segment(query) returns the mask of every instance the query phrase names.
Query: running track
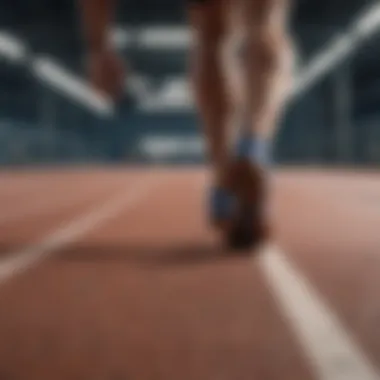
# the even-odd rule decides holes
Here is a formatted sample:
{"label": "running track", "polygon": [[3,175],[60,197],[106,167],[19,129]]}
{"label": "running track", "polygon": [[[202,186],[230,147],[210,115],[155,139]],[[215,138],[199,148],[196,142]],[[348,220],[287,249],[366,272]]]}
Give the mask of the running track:
{"label": "running track", "polygon": [[380,175],[372,173],[305,171],[280,171],[274,176],[272,199],[273,239],[260,251],[244,257],[232,256],[219,247],[202,214],[203,190],[206,185],[205,171],[197,169],[124,169],[0,172],[0,380],[87,380],[310,380],[365,380],[380,379]]}

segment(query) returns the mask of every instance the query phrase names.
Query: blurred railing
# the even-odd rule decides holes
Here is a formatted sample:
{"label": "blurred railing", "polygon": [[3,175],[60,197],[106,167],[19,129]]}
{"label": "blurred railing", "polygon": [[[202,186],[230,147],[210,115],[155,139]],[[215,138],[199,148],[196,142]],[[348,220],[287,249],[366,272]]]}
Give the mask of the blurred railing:
{"label": "blurred railing", "polygon": [[[99,111],[97,96],[82,102],[87,95],[80,74],[71,75],[69,70],[56,69],[51,60],[32,59],[33,50],[13,49],[5,43],[2,48],[9,56],[10,60],[0,58],[0,165],[18,164],[100,162],[179,163],[198,163],[204,161],[204,148],[184,69],[188,50],[172,48],[168,51],[156,44],[138,47],[133,44],[128,54],[133,68],[133,85],[113,115],[104,115],[100,112],[90,112],[93,106]],[[277,140],[276,156],[279,163],[314,164],[380,165],[380,32],[353,49],[349,39],[345,38],[346,29],[336,39],[337,29],[305,28],[298,32],[301,67],[305,67],[320,50],[325,48],[325,43],[335,37],[332,47],[339,52],[347,50],[351,54],[340,59],[339,66],[330,67],[320,78],[289,107]],[[328,54],[327,59],[320,61],[310,78],[337,58]],[[364,29],[380,21],[373,17],[371,23],[361,25]],[[183,43],[180,37],[173,43]]]}

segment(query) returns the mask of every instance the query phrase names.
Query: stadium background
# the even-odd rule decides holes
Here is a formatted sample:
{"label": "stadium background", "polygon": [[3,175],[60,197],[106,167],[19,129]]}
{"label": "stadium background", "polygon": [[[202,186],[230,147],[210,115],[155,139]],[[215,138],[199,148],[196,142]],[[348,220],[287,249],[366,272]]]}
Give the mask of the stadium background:
{"label": "stadium background", "polygon": [[90,90],[85,78],[83,47],[74,0],[1,0],[0,11],[0,380],[128,379],[137,380],[278,380],[380,380],[380,238],[380,171],[368,170],[380,164],[380,1],[354,0],[296,0],[291,26],[298,50],[297,78],[291,103],[278,139],[276,153],[280,166],[274,173],[267,206],[272,233],[263,248],[237,253],[223,246],[219,235],[211,228],[204,208],[209,182],[206,167],[182,165],[203,162],[202,142],[186,79],[186,65],[189,43],[182,0],[121,0],[113,40],[131,64],[131,79],[123,100],[116,108]]}
{"label": "stadium background", "polygon": [[[114,109],[93,94],[85,83],[83,48],[75,2],[66,0],[36,0],[30,1],[5,0],[0,3],[0,162],[4,165],[46,164],[153,163],[198,163],[204,160],[202,143],[186,76],[186,64],[190,41],[182,2],[177,0],[128,0],[120,3],[116,26],[112,35],[116,46],[130,62],[132,79],[126,89],[124,100]],[[277,144],[277,160],[281,164],[346,165],[374,166],[380,164],[380,16],[378,7],[366,13],[375,2],[359,0],[298,0],[295,4],[291,27],[295,37],[297,52],[297,75],[310,68],[322,54],[327,52],[318,65],[324,71],[303,87],[302,94],[289,107]],[[355,30],[364,31],[365,38],[358,39]]]}

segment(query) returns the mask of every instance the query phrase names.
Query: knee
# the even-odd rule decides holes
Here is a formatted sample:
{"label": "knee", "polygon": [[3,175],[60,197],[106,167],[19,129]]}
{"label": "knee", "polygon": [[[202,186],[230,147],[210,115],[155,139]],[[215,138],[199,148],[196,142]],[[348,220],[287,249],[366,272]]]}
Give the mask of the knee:
{"label": "knee", "polygon": [[247,30],[245,47],[247,56],[252,56],[256,65],[264,69],[269,70],[288,68],[291,69],[293,62],[293,52],[291,40],[287,32],[277,26],[267,25],[264,24],[258,27],[252,27]]}

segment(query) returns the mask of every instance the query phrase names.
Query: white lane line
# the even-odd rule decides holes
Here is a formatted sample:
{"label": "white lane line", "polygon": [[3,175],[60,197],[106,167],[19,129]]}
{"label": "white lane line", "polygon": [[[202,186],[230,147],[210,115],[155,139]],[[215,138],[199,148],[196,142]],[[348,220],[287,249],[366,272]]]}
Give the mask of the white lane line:
{"label": "white lane line", "polygon": [[267,245],[260,254],[260,264],[270,287],[278,303],[281,310],[290,323],[292,329],[304,350],[319,380],[380,380],[380,374],[369,361],[350,335],[343,327],[334,313],[321,298],[302,274],[297,271],[277,246]]}
{"label": "white lane line", "polygon": [[16,252],[9,253],[10,258],[0,261],[0,285],[17,274],[25,271],[32,266],[51,256],[61,248],[75,241],[87,233],[99,227],[122,212],[130,211],[144,199],[152,189],[154,182],[145,178],[130,190],[109,199],[102,204],[96,206],[89,212],[76,218],[65,226],[53,232],[36,244]]}
{"label": "white lane line", "polygon": [[78,205],[87,200],[89,196],[99,196],[105,193],[105,189],[96,189],[92,188],[89,193],[88,191],[84,194],[80,192],[69,193],[68,195],[61,194],[59,198],[55,197],[46,197],[44,193],[39,195],[38,200],[32,196],[28,195],[29,203],[34,202],[28,205],[29,207],[22,205],[19,207],[12,206],[11,211],[12,212],[0,214],[0,226],[11,223],[21,221],[25,218],[44,215],[47,213],[52,213],[63,210],[71,206]]}

